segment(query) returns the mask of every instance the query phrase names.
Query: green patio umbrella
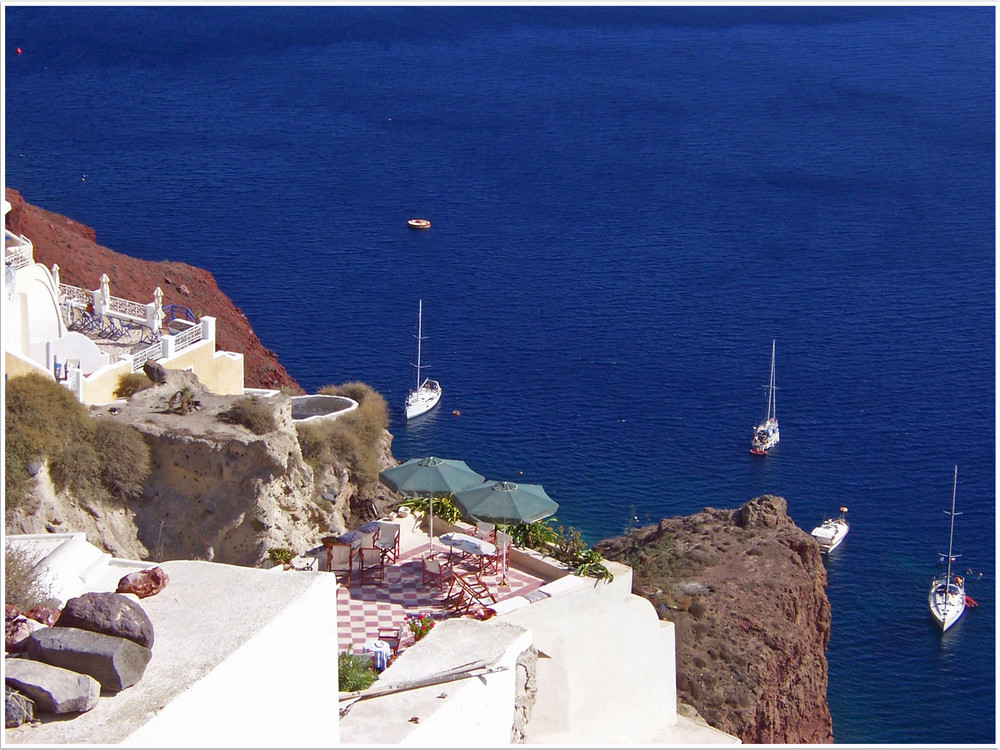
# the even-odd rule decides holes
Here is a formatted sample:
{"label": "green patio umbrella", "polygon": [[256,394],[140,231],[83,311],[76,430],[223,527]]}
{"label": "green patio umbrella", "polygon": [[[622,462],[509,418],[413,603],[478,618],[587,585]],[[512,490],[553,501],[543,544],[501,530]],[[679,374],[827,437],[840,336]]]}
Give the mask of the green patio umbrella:
{"label": "green patio umbrella", "polygon": [[559,505],[547,495],[541,485],[519,484],[503,481],[489,481],[480,486],[453,493],[453,501],[467,515],[479,520],[496,523],[530,523],[554,515]]}
{"label": "green patio umbrella", "polygon": [[426,497],[430,498],[429,509],[429,532],[430,540],[429,549],[433,551],[433,497],[438,496],[452,495],[457,491],[476,486],[484,481],[484,476],[472,470],[464,461],[444,459],[432,456],[407,460],[398,466],[383,470],[379,475],[380,481],[389,488],[407,497]]}

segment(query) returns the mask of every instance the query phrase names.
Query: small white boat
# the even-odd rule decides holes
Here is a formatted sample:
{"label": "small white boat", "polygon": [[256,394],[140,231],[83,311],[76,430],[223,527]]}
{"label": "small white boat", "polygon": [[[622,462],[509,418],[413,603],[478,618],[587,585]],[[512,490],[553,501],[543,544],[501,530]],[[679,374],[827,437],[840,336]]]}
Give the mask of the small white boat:
{"label": "small white boat", "polygon": [[935,576],[932,582],[928,598],[929,606],[931,614],[943,632],[953,625],[961,616],[964,612],[966,607],[966,598],[964,581],[958,574],[952,578],[951,571],[951,564],[959,555],[953,555],[952,546],[954,523],[954,517],[962,513],[955,513],[955,492],[957,485],[957,465],[954,473],[952,507],[950,512],[944,511],[951,516],[946,572],[944,576]]}
{"label": "small white boat", "polygon": [[840,507],[841,515],[836,518],[829,518],[825,520],[818,526],[812,530],[811,534],[818,544],[822,553],[829,554],[841,544],[851,528],[846,518],[847,507]]}
{"label": "small white boat", "polygon": [[431,226],[430,220],[415,218],[408,221],[408,227],[416,229],[429,229]]}
{"label": "small white boat", "polygon": [[774,365],[775,343],[772,339],[772,350],[770,380],[768,388],[768,400],[767,415],[764,421],[755,428],[751,443],[751,453],[757,455],[764,455],[779,443],[779,428],[775,413],[775,369]]}
{"label": "small white boat", "polygon": [[421,343],[424,338],[422,334],[422,301],[421,299],[418,316],[417,353],[415,368],[416,376],[414,386],[408,393],[405,403],[405,410],[406,418],[410,419],[421,415],[431,410],[439,403],[443,391],[438,381],[425,378],[421,380]]}

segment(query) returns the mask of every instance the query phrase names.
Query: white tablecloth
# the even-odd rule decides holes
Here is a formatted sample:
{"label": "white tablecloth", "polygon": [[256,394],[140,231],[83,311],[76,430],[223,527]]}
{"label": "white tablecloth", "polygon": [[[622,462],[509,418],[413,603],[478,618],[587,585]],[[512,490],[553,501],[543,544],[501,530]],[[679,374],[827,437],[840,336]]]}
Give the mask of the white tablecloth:
{"label": "white tablecloth", "polygon": [[481,556],[492,556],[496,554],[497,550],[496,546],[490,542],[457,532],[449,532],[438,537],[442,543],[448,546],[460,549],[464,552]]}
{"label": "white tablecloth", "polygon": [[391,654],[391,648],[387,642],[380,640],[371,640],[364,643],[363,650],[366,652],[372,653],[374,657],[373,662],[377,671],[381,671],[385,669],[389,658]]}

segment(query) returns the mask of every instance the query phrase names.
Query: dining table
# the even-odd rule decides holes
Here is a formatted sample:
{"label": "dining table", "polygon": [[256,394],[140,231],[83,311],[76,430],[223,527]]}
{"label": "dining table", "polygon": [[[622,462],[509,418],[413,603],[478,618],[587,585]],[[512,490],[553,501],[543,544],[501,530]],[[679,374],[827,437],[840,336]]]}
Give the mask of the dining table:
{"label": "dining table", "polygon": [[448,532],[439,537],[440,542],[445,545],[451,547],[453,552],[456,548],[467,554],[474,555],[478,557],[490,557],[496,555],[498,547],[489,541],[458,532]]}

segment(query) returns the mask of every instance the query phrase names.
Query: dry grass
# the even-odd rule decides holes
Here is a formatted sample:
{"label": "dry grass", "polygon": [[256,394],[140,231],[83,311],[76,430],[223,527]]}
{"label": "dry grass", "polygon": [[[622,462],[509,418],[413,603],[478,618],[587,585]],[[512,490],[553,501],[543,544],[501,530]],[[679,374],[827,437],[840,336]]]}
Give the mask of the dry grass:
{"label": "dry grass", "polygon": [[150,470],[149,449],[142,435],[130,426],[106,420],[95,420],[68,390],[49,378],[35,373],[9,379],[6,384],[5,439],[5,504],[9,511],[24,502],[31,462],[48,462],[49,473],[57,490],[68,490],[78,495],[100,499],[106,496],[122,498],[138,495]]}

